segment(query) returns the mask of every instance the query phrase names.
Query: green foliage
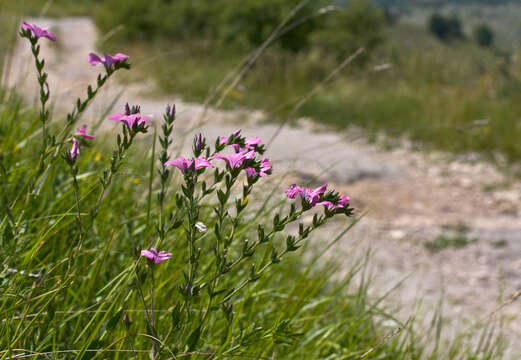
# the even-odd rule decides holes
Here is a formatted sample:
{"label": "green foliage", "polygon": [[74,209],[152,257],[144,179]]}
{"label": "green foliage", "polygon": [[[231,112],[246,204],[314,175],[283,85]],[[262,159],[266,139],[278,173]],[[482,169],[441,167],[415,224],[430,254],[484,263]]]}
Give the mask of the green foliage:
{"label": "green foliage", "polygon": [[450,235],[440,235],[434,239],[425,243],[425,247],[429,250],[433,252],[442,250],[448,248],[462,248],[467,246],[478,241],[474,238],[469,238],[462,234],[457,234],[452,236]]}
{"label": "green foliage", "polygon": [[[118,36],[126,40],[147,39],[145,40],[162,39],[177,40],[181,39],[204,38],[222,43],[249,48],[260,45],[282,21],[295,6],[295,2],[288,0],[254,0],[246,2],[237,0],[202,1],[182,0],[176,1],[154,0],[147,1],[139,0],[131,0],[123,2],[116,0],[107,0],[96,14],[97,22],[106,32],[118,25],[125,26]],[[284,48],[293,51],[298,51],[307,47],[309,35],[314,28],[314,20],[309,20],[289,31],[280,38],[280,45]],[[309,17],[313,10],[312,6],[308,5],[299,10],[298,17]]]}
{"label": "green foliage", "polygon": [[[262,44],[272,34],[275,29],[293,9],[296,5],[296,1],[280,0],[252,0],[247,2],[240,0],[227,0],[226,5],[219,8],[219,27],[218,31],[220,40],[226,43],[235,42],[242,45],[246,48],[250,48]],[[302,50],[307,49],[309,45],[309,37],[312,32],[316,30],[317,25],[315,20],[310,18],[315,8],[308,4],[301,8],[293,20],[288,23],[291,24],[300,19],[308,19],[279,38],[279,43],[282,48],[295,52]]]}
{"label": "green foliage", "polygon": [[494,41],[494,33],[490,27],[486,25],[482,24],[476,27],[473,34],[475,40],[477,44],[483,47],[490,47],[493,45]]}
{"label": "green foliage", "polygon": [[317,30],[313,35],[313,45],[322,50],[323,54],[333,54],[340,58],[350,55],[359,48],[363,47],[370,51],[383,41],[382,28],[385,22],[384,12],[373,6],[368,0],[355,0],[349,2],[349,5],[344,9],[340,11],[336,11],[321,18]]}

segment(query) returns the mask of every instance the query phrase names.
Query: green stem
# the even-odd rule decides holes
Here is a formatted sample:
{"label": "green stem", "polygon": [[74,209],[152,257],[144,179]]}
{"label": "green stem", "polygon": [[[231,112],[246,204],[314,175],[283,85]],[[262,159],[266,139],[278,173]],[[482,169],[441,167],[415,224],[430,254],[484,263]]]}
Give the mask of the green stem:
{"label": "green stem", "polygon": [[16,222],[11,210],[10,203],[8,184],[7,176],[7,172],[4,166],[3,161],[3,157],[1,153],[0,154],[0,169],[2,173],[3,184],[4,188],[4,200],[6,204],[6,212],[13,228],[13,230],[16,230]]}
{"label": "green stem", "polygon": [[75,193],[76,206],[78,223],[80,234],[80,238],[83,231],[83,227],[81,217],[80,205],[79,194],[79,187],[77,179],[77,169],[73,169],[73,181]]}
{"label": "green stem", "polygon": [[40,119],[42,123],[42,146],[39,163],[39,169],[40,173],[43,171],[45,156],[46,158],[48,137],[46,124],[49,117],[49,112],[46,108],[46,104],[50,96],[50,91],[47,79],[48,74],[43,71],[45,60],[40,60],[39,57],[40,46],[37,44],[38,38],[31,36],[30,40],[31,44],[31,48],[35,61],[35,67],[36,67],[38,83],[40,88],[40,101],[41,105],[40,114]]}
{"label": "green stem", "polygon": [[128,132],[126,130],[125,125],[123,125],[123,142],[118,141],[118,148],[113,154],[111,161],[111,166],[109,170],[104,171],[104,177],[101,181],[102,185],[102,189],[95,205],[94,209],[91,214],[91,225],[92,225],[99,212],[100,207],[103,199],[107,190],[111,184],[113,178],[117,173],[122,164],[124,158],[127,150],[129,149],[132,144],[135,135],[132,131],[127,137]]}
{"label": "green stem", "polygon": [[[40,178],[37,184],[32,187],[31,194],[37,195],[46,179],[52,165],[60,153],[67,140],[70,131],[72,127],[77,121],[81,115],[92,101],[98,92],[103,86],[107,80],[116,70],[109,68],[105,76],[98,75],[96,89],[93,91],[91,86],[89,85],[87,89],[87,98],[83,101],[78,98],[73,111],[67,114],[67,124],[58,135],[60,139],[57,144],[54,152],[44,172],[43,172],[43,165],[36,170],[35,178]],[[43,176],[39,177],[43,174]]]}
{"label": "green stem", "polygon": [[[220,305],[225,304],[229,300],[250,282],[255,281],[251,278],[243,280],[243,282],[229,294],[221,300],[218,304]],[[326,223],[325,219],[315,225],[311,225],[308,229],[308,231],[305,236],[299,235],[298,239],[294,245],[298,246],[310,233]],[[256,272],[257,278],[261,276],[268,268],[275,263],[271,261],[266,264],[258,271]],[[283,259],[281,258],[288,253],[293,251],[289,249],[284,249],[278,256],[279,259]],[[238,263],[245,257],[242,257],[237,260],[237,264]],[[272,231],[269,236],[270,236],[276,232]],[[300,211],[300,216],[304,211]]]}

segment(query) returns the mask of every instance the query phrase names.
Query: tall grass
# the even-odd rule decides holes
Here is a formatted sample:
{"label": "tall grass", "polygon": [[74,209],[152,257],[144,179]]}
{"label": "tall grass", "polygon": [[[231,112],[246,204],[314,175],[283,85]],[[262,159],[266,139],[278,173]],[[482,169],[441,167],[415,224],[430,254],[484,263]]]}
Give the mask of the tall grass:
{"label": "tall grass", "polygon": [[[413,321],[402,322],[382,307],[381,299],[368,296],[369,282],[365,272],[367,261],[352,259],[347,270],[344,262],[312,256],[292,255],[238,294],[233,300],[233,317],[229,320],[215,312],[196,349],[178,348],[179,320],[176,304],[183,299],[178,287],[183,283],[182,269],[188,255],[182,229],[172,232],[163,244],[174,256],[155,271],[155,296],[156,338],[148,335],[146,313],[151,294],[140,290],[150,280],[136,263],[137,250],[153,241],[155,232],[153,225],[160,213],[154,199],[159,185],[151,180],[150,161],[155,158],[149,147],[151,139],[143,138],[128,155],[123,169],[109,187],[92,229],[78,249],[74,187],[65,164],[55,167],[37,197],[26,193],[28,182],[39,159],[39,136],[32,136],[41,126],[34,111],[26,107],[12,94],[2,93],[0,116],[2,184],[0,234],[3,253],[0,278],[0,322],[0,358],[127,358],[148,356],[155,343],[160,350],[156,358],[223,358],[338,359],[501,359],[502,346],[494,334],[485,328],[483,342],[471,342],[472,333],[459,336],[442,344],[436,335],[437,328],[417,330]],[[83,147],[78,166],[82,209],[92,208],[96,203],[100,189],[98,174],[108,165],[110,150],[116,141],[111,133],[99,136],[92,148]],[[270,222],[273,209],[282,206],[276,191],[266,198],[253,197],[250,201],[268,200],[244,217],[250,219],[241,228],[241,233],[256,223]],[[305,248],[306,252],[320,254],[327,244],[317,238]],[[201,207],[201,220],[209,225],[213,221],[209,204]],[[170,192],[165,201],[165,211],[170,213],[177,205]],[[205,234],[201,239],[204,252],[212,251],[210,237]],[[174,192],[180,187],[178,178],[169,183]],[[245,277],[244,271],[238,271],[233,278]],[[201,269],[211,268],[211,263],[202,263]],[[81,215],[88,222],[89,213]],[[259,260],[270,253],[259,254]],[[334,276],[340,270],[346,275]]]}

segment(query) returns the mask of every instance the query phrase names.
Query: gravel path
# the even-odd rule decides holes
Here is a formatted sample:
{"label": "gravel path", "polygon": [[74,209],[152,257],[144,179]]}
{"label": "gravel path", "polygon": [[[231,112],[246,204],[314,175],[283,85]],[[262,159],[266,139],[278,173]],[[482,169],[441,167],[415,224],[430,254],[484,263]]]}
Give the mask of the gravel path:
{"label": "gravel path", "polygon": [[[283,128],[270,145],[268,153],[278,171],[289,170],[293,180],[309,180],[318,177],[320,181],[329,182],[337,189],[350,195],[356,208],[370,213],[346,237],[335,250],[336,255],[345,258],[346,268],[353,258],[353,246],[359,243],[356,253],[370,246],[373,250],[372,265],[375,287],[381,295],[401,280],[408,278],[388,300],[388,304],[402,304],[402,321],[416,310],[417,301],[421,298],[426,312],[437,304],[444,289],[444,315],[455,328],[469,325],[460,319],[475,321],[490,313],[503,301],[521,288],[521,184],[506,177],[489,164],[440,153],[432,154],[416,153],[409,150],[406,143],[393,151],[385,151],[375,145],[368,144],[356,129],[346,133],[330,132],[302,119],[298,128]],[[59,38],[57,44],[41,41],[56,111],[60,112],[77,97],[83,94],[86,83],[93,83],[99,69],[90,66],[86,61],[88,53],[95,49],[98,33],[89,18],[65,18],[60,20],[30,19],[35,23],[53,28]],[[186,103],[175,97],[151,99],[141,94],[154,85],[141,83],[126,86],[113,79],[87,113],[84,120],[89,123],[97,121],[117,95],[122,94],[115,108],[119,111],[125,102],[141,104],[143,113],[152,113],[159,119],[166,103],[176,102],[178,110],[177,127],[186,130],[193,126],[203,110],[202,105]],[[260,124],[262,113],[250,111],[223,111],[211,109],[207,115],[209,120],[199,131],[211,138],[242,128],[245,135],[262,137],[266,142],[278,132],[278,125]],[[8,75],[8,85],[15,86],[30,101],[34,101],[35,77],[28,44],[18,42],[15,48],[14,61]],[[504,308],[501,313],[513,318],[505,330],[513,340],[511,352],[513,359],[518,359],[521,346],[514,340],[521,337],[521,325],[515,317],[521,311],[521,300]],[[424,244],[439,239],[440,235],[470,243],[459,249],[450,248],[432,252]]]}

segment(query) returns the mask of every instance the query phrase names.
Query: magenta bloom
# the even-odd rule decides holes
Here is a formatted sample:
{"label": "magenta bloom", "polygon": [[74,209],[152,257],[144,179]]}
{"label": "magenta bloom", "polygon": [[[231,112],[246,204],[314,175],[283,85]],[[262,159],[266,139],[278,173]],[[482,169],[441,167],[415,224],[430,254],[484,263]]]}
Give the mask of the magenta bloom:
{"label": "magenta bloom", "polygon": [[248,149],[254,149],[256,145],[260,145],[262,144],[262,140],[258,137],[252,137],[254,138],[250,138],[245,141],[245,144]]}
{"label": "magenta bloom", "polygon": [[129,115],[125,115],[118,112],[110,116],[109,115],[109,120],[125,123],[129,129],[132,129],[136,123],[138,127],[143,124],[151,125],[151,122],[145,119],[153,118],[153,115],[142,115],[138,113]]}
{"label": "magenta bloom", "polygon": [[90,53],[88,57],[88,62],[93,66],[95,66],[100,63],[104,65],[107,68],[111,67],[114,64],[118,64],[127,61],[129,58],[129,56],[124,54],[118,53],[113,56],[105,52],[103,58],[101,58],[97,55],[93,53]]}
{"label": "magenta bloom", "polygon": [[259,172],[254,168],[246,168],[245,170],[247,177],[255,177],[259,175]]}
{"label": "magenta bloom", "polygon": [[231,146],[233,147],[236,153],[239,153],[243,151],[244,149],[245,151],[245,148],[241,148],[239,144],[232,144]]}
{"label": "magenta bloom", "polygon": [[260,171],[258,171],[254,168],[246,168],[245,171],[247,176],[250,177],[254,177],[258,176],[265,177],[269,176],[271,174],[267,172],[272,169],[271,168],[271,163],[270,165],[269,159],[265,158],[261,161],[260,167]]}
{"label": "magenta bloom", "polygon": [[242,149],[239,144],[232,144],[232,146],[237,153],[242,152],[245,150],[256,150],[257,146],[262,144],[262,140],[258,137],[252,137],[254,138],[250,138],[245,141],[245,145]]}
{"label": "magenta bloom", "polygon": [[304,200],[311,206],[315,206],[319,201],[321,196],[325,193],[328,184],[324,184],[316,189],[303,188],[299,187],[295,184],[293,184],[285,191],[289,199],[294,199],[298,195]]}
{"label": "magenta bloom", "polygon": [[300,193],[302,189],[298,186],[296,184],[292,184],[289,188],[285,190],[285,192],[288,198],[293,199],[295,199]]}
{"label": "magenta bloom", "polygon": [[54,33],[50,32],[47,27],[43,28],[41,28],[35,25],[31,25],[24,21],[22,23],[22,27],[32,31],[32,32],[36,38],[44,37],[50,39],[48,40],[56,41],[56,37]]}
{"label": "magenta bloom", "polygon": [[84,139],[91,140],[95,138],[95,136],[87,134],[86,131],[87,125],[83,125],[81,128],[77,129],[76,133],[74,134],[83,137]]}
{"label": "magenta bloom", "polygon": [[180,157],[173,160],[169,161],[168,161],[163,165],[168,166],[174,166],[180,169],[183,173],[189,168],[193,166],[195,167],[195,170],[208,167],[213,167],[213,166],[209,161],[208,159],[202,157],[200,158],[195,158],[194,160],[190,161],[183,157]]}
{"label": "magenta bloom", "polygon": [[72,138],[72,142],[73,142],[72,148],[68,151],[68,153],[71,159],[75,160],[80,153],[80,146],[76,138]]}
{"label": "magenta bloom", "polygon": [[348,207],[350,199],[349,197],[342,195],[341,195],[339,200],[337,204],[332,203],[334,202],[328,201],[323,201],[316,204],[325,206],[328,210],[344,209]]}
{"label": "magenta bloom", "polygon": [[320,200],[320,196],[323,195],[326,190],[327,186],[327,184],[323,184],[323,185],[315,189],[302,188],[301,191],[300,196],[305,200],[312,206],[316,205],[319,200]]}
{"label": "magenta bloom", "polygon": [[223,137],[221,138],[220,136],[218,145],[221,146],[227,143],[228,141],[228,137]]}
{"label": "magenta bloom", "polygon": [[230,135],[230,137],[219,137],[219,143],[218,141],[219,146],[221,146],[225,144],[229,141],[230,138],[236,138],[240,135],[241,131],[241,128]]}
{"label": "magenta bloom", "polygon": [[165,251],[156,252],[158,251],[153,248],[150,248],[150,250],[142,250],[140,255],[146,257],[149,261],[150,262],[154,264],[158,264],[165,260],[166,260],[172,257],[172,254]]}
{"label": "magenta bloom", "polygon": [[226,155],[218,154],[214,155],[213,158],[224,160],[230,168],[239,168],[242,166],[243,162],[247,160],[252,159],[255,157],[255,152],[251,151],[247,153],[238,153],[230,155]]}
{"label": "magenta bloom", "polygon": [[269,159],[265,158],[261,161],[260,173],[258,174],[262,177],[266,177],[270,175],[268,172],[268,171],[272,169]]}
{"label": "magenta bloom", "polygon": [[345,208],[349,205],[350,201],[350,197],[342,195],[341,194],[339,202],[337,206],[337,208]]}

